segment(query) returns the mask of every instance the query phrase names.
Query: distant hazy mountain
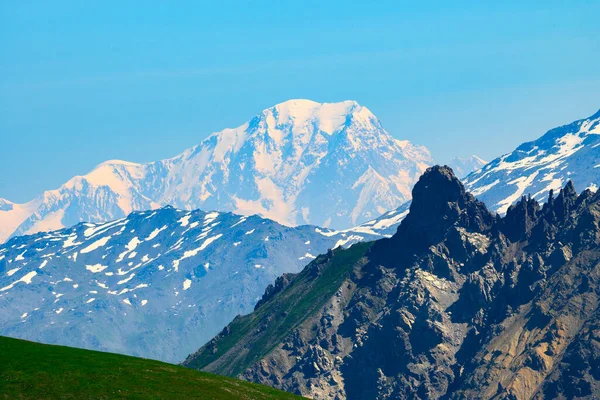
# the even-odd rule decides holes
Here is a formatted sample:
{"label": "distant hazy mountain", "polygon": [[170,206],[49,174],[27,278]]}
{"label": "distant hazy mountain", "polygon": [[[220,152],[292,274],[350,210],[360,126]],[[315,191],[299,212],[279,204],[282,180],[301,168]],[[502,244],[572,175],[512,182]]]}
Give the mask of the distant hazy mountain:
{"label": "distant hazy mountain", "polygon": [[452,168],[454,173],[460,178],[467,176],[470,173],[479,169],[488,163],[488,162],[473,154],[472,156],[464,158],[459,157],[455,157],[447,164]]}
{"label": "distant hazy mountain", "polygon": [[318,255],[332,248],[381,237],[376,226],[365,226],[342,232],[308,226],[290,228],[257,216],[243,217],[229,213],[193,211],[189,212],[167,207],[153,211],[135,212],[125,218],[101,224],[83,223],[68,229],[14,238],[0,246],[0,334],[32,340],[122,353],[170,361],[179,361],[219,331],[237,315],[250,312],[268,285],[283,273],[296,272]]}
{"label": "distant hazy mountain", "polygon": [[492,161],[480,170],[473,172],[465,178],[465,185],[473,194],[486,203],[490,209],[503,213],[523,195],[529,195],[538,200],[547,198],[549,191],[560,189],[568,180],[572,180],[578,192],[588,188],[595,190],[600,183],[600,111],[592,116],[551,130],[535,141],[522,144],[515,150]]}
{"label": "distant hazy mountain", "polygon": [[58,229],[81,222],[102,222],[122,217],[135,210],[147,210],[169,205],[184,209],[213,209],[250,215],[258,214],[288,225],[312,224],[342,229],[357,225],[395,208],[410,198],[410,191],[415,181],[433,161],[426,148],[393,138],[385,131],[377,118],[366,108],[353,101],[334,103],[318,103],[307,100],[291,100],[265,110],[241,126],[216,133],[174,158],[146,164],[112,161],[104,162],[87,175],[74,177],[58,189],[45,192],[27,204],[0,203],[0,242],[6,240],[9,236]]}

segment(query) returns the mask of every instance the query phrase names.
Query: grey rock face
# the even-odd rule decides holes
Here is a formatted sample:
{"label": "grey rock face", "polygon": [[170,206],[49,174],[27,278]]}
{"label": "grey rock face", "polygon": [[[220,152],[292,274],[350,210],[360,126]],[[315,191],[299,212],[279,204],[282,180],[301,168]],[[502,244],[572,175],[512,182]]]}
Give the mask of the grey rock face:
{"label": "grey rock face", "polygon": [[[359,245],[317,258],[278,292],[269,297],[251,314],[235,320],[227,329],[186,360],[185,366],[241,377],[318,399],[481,398],[512,399],[598,397],[599,383],[596,328],[600,302],[600,196],[586,190],[578,196],[570,183],[541,207],[534,198],[524,198],[508,209],[502,219],[469,194],[448,167],[435,167],[427,171],[415,186],[410,212],[402,222],[395,237],[374,242],[367,250]],[[308,313],[296,316],[293,310],[306,309],[303,301],[324,292],[329,294]],[[333,271],[345,273],[333,280]]]}

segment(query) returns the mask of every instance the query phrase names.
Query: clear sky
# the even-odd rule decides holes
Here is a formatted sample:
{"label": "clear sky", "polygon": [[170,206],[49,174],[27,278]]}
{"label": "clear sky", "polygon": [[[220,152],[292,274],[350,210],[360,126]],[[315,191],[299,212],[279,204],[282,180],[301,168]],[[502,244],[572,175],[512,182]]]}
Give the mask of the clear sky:
{"label": "clear sky", "polygon": [[45,189],[54,189],[74,175],[86,173],[103,160],[118,159],[141,162],[171,157],[192,146],[212,132],[242,124],[263,109],[291,98],[306,98],[322,102],[352,99],[371,109],[393,136],[427,146],[438,162],[474,153],[489,160],[543,134],[549,128],[591,115],[600,108],[600,1],[359,1],[141,1],[36,1],[0,0],[0,196],[13,201],[27,201]]}

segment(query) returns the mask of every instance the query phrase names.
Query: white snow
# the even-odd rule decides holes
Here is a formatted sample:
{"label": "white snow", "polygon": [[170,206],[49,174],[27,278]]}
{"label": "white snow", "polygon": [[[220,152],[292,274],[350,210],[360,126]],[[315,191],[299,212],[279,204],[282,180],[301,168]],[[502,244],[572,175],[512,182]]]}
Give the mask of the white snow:
{"label": "white snow", "polygon": [[111,236],[106,236],[96,241],[80,251],[80,253],[85,254],[95,250],[106,245],[106,243],[110,240]]}
{"label": "white snow", "polygon": [[138,237],[133,237],[129,242],[126,247],[130,252],[134,251],[136,248],[141,242]]}
{"label": "white snow", "polygon": [[223,236],[223,234],[218,234],[216,235],[208,238],[203,242],[201,246],[195,249],[187,251],[185,251],[183,256],[180,260],[187,258],[196,256],[199,252],[205,249],[205,248],[216,240]]}
{"label": "white snow", "polygon": [[231,228],[232,228],[244,222],[245,220],[246,222],[247,217],[243,216],[245,217],[241,217],[239,221],[232,225],[231,224]]}
{"label": "white snow", "polygon": [[33,278],[37,275],[37,271],[31,271],[24,276],[18,280],[0,289],[0,291],[5,291],[12,288],[17,284],[21,282],[27,284],[31,284]]}
{"label": "white snow", "polygon": [[93,236],[95,234],[100,231],[106,230],[116,224],[123,221],[123,219],[119,219],[117,220],[116,220],[90,227],[84,231],[84,236],[87,237]]}
{"label": "white snow", "polygon": [[189,289],[191,287],[192,281],[190,279],[186,279],[183,283],[183,289],[184,291]]}
{"label": "white snow", "polygon": [[189,220],[191,216],[191,214],[187,214],[181,218],[176,222],[178,222],[180,223],[182,227],[186,227],[189,223]]}
{"label": "white snow", "polygon": [[219,213],[217,212],[209,212],[211,213],[207,213],[204,218],[204,225],[208,225],[209,224],[216,219],[219,215]]}
{"label": "white snow", "polygon": [[487,185],[480,186],[472,190],[471,192],[474,196],[478,196],[486,192],[499,183],[501,182],[498,178],[491,183]]}
{"label": "white snow", "polygon": [[86,265],[86,269],[93,273],[98,273],[103,271],[109,267],[99,264],[95,264],[93,265]]}
{"label": "white snow", "polygon": [[129,277],[124,279],[117,282],[117,285],[120,285],[128,282],[136,275],[133,273],[131,273]]}
{"label": "white snow", "polygon": [[511,153],[503,155],[467,177],[465,181],[466,187],[495,211],[502,214],[523,195],[528,194],[538,200],[544,201],[550,190],[559,190],[571,178],[579,192],[600,179],[600,173],[589,169],[595,162],[598,153],[595,149],[599,144],[596,136],[599,119],[586,119],[561,127],[559,132],[553,130],[534,142],[524,144]]}
{"label": "white snow", "polygon": [[382,230],[398,224],[409,214],[409,210],[404,211],[396,214],[388,218],[382,218],[373,222],[376,222],[370,226],[373,229],[362,230],[358,227],[352,230],[358,232],[373,234],[377,234],[377,232],[372,230]]}
{"label": "white snow", "polygon": [[[0,243],[14,232],[22,235],[19,225],[30,216],[35,221],[30,233],[51,227],[62,228],[65,210],[69,209],[70,217],[100,223],[88,225],[83,236],[89,238],[112,229],[122,222],[117,219],[135,210],[157,209],[163,204],[183,204],[190,209],[203,208],[209,200],[212,207],[228,209],[243,215],[260,213],[286,225],[309,223],[323,225],[333,217],[332,225],[347,228],[353,218],[360,222],[370,219],[380,210],[395,208],[410,197],[410,189],[418,177],[433,162],[427,149],[394,138],[382,128],[378,120],[368,109],[353,101],[334,103],[319,103],[308,100],[290,100],[264,110],[248,123],[232,129],[225,129],[212,135],[193,148],[188,149],[173,158],[146,164],[139,164],[116,160],[105,161],[86,175],[76,176],[57,189],[45,192],[29,203],[21,205],[11,203],[12,211],[0,211]],[[309,178],[331,172],[326,165],[341,165],[340,174],[327,176],[334,184],[328,187],[334,197],[339,196],[347,206],[339,217],[321,208],[318,197],[306,195],[317,192],[320,181]],[[373,188],[389,187],[389,192],[348,191],[360,176],[348,172],[362,169],[361,174],[365,172],[364,166],[369,166],[382,178],[381,185],[366,185]],[[233,173],[241,175],[241,181],[254,183],[258,191],[246,189],[252,185],[229,185]],[[189,226],[190,212],[178,219],[181,226]],[[111,223],[103,223],[102,219],[114,219]],[[367,192],[377,194],[369,199]],[[399,171],[393,175],[387,171]]]}
{"label": "white snow", "polygon": [[120,253],[116,261],[117,262],[121,262],[127,254],[134,251],[141,242],[138,237],[135,237],[130,240],[126,246],[126,250],[124,252]]}
{"label": "white snow", "polygon": [[150,241],[157,237],[160,232],[166,229],[167,229],[167,225],[157,228],[152,231],[146,239],[143,239],[146,241]]}
{"label": "white snow", "polygon": [[497,204],[499,213],[505,213],[509,206],[514,202],[521,198],[525,191],[537,176],[540,171],[536,171],[530,175],[526,177],[520,177],[514,180],[509,182],[509,184],[515,184],[517,187],[516,191],[511,195],[501,201]]}
{"label": "white snow", "polygon": [[363,237],[362,236],[354,235],[349,235],[349,236],[343,239],[338,240],[333,247],[334,249],[338,247],[343,246],[342,247],[349,243],[358,242],[362,241]]}
{"label": "white snow", "polygon": [[82,243],[80,242],[75,242],[76,238],[77,240],[77,235],[76,234],[69,236],[65,242],[64,242],[62,247],[65,248],[78,245]]}

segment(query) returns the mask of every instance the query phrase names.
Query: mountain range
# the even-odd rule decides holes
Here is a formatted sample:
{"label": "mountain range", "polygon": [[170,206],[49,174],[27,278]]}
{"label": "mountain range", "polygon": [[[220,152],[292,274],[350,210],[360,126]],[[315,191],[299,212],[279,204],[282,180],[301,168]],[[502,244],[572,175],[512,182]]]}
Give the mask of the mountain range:
{"label": "mountain range", "polygon": [[[156,163],[144,165],[112,161],[103,164],[86,176],[74,178],[57,191],[45,193],[38,209],[28,220],[37,220],[32,231],[64,225],[64,215],[78,215],[83,210],[89,220],[104,220],[134,208],[155,208],[105,222],[83,222],[68,228],[14,237],[0,247],[0,334],[38,341],[141,356],[170,361],[178,361],[211,338],[237,315],[249,312],[267,286],[283,273],[297,272],[313,258],[328,249],[392,235],[408,210],[409,202],[355,228],[336,230],[305,225],[291,228],[258,216],[244,217],[225,212],[186,211],[168,206],[160,208],[137,190],[148,190],[145,168],[157,168]],[[292,142],[310,131],[312,140],[326,132],[354,140],[361,134],[369,141],[371,150],[355,141],[356,152],[346,152],[357,166],[356,158],[389,160],[391,152],[372,144],[384,142],[410,150],[410,145],[389,137],[369,111],[352,102],[321,104],[304,101],[290,101],[267,110],[253,121],[254,127],[219,133],[204,141],[214,143],[212,160],[216,152],[223,155],[221,169],[240,161],[227,158],[235,155],[231,148],[220,144],[224,139],[243,134],[255,137],[238,142],[253,159],[266,138],[275,135],[273,126],[284,129],[272,121],[291,121],[293,126],[285,128]],[[182,170],[195,171],[196,154],[208,154],[204,143],[185,153],[185,161],[165,162]],[[1,200],[0,205],[5,217],[31,210],[32,203],[20,205]],[[334,128],[340,110],[347,113],[344,128]],[[356,121],[361,121],[371,132],[359,132]],[[299,115],[302,107],[311,109],[311,116]],[[63,207],[65,212],[39,212]],[[306,122],[322,124],[309,129]],[[191,185],[198,178],[186,175]],[[320,207],[323,212],[336,209]],[[336,139],[336,146],[345,141]]]}
{"label": "mountain range", "polygon": [[485,203],[493,210],[503,214],[509,206],[517,201],[524,195],[530,195],[537,200],[546,199],[550,190],[558,190],[570,179],[579,191],[589,188],[595,191],[600,180],[600,110],[589,118],[576,121],[566,125],[552,129],[536,140],[522,144],[512,152],[495,159],[484,167],[468,175],[464,181],[468,190]]}
{"label": "mountain range", "polygon": [[[113,160],[102,163],[87,175],[74,177],[58,189],[46,192],[22,205],[0,198],[0,243],[12,236],[54,230],[84,222],[104,222],[123,217],[135,210],[147,210],[169,205],[184,209],[212,209],[249,215],[257,214],[289,226],[307,224],[347,229],[374,219],[410,200],[410,190],[419,175],[434,162],[426,148],[393,138],[370,111],[356,102],[318,103],[307,100],[290,100],[265,110],[240,127],[215,133],[197,145],[170,159],[144,164]],[[539,200],[571,178],[578,190],[588,188],[595,189],[598,182],[600,111],[592,116],[551,130],[537,140],[520,145],[517,149],[488,163],[476,156],[452,159],[449,163],[458,176],[465,176],[466,187],[493,210],[502,213],[525,193]]]}
{"label": "mountain range", "polygon": [[328,249],[382,237],[396,219],[392,215],[349,231],[337,231],[311,226],[288,227],[258,216],[243,216],[221,212],[185,211],[168,206],[156,210],[135,212],[124,218],[104,223],[83,223],[61,230],[12,238],[0,247],[0,334],[34,341],[128,354],[178,363],[190,353],[210,339],[237,315],[249,313],[267,286],[282,274],[299,271],[314,258]]}
{"label": "mountain range", "polygon": [[[430,397],[435,398],[572,396],[567,386],[594,393],[594,341],[593,306],[578,317],[556,297],[596,300],[589,290],[571,291],[560,287],[559,280],[596,279],[595,271],[581,270],[581,264],[595,258],[598,198],[600,113],[555,129],[488,163],[476,156],[452,159],[449,167],[430,167],[410,193],[413,184],[433,161],[425,148],[392,138],[369,110],[352,101],[329,103],[292,100],[267,109],[243,126],[218,132],[174,158],[146,164],[110,161],[23,205],[0,199],[0,241],[8,239],[0,248],[0,334],[43,342],[121,353],[177,362],[203,345],[184,362],[187,366],[239,377],[316,398]],[[575,377],[562,366],[590,356],[588,375]],[[540,335],[561,336],[560,343],[548,342],[544,356],[530,351],[545,340]],[[537,325],[538,307],[548,307],[541,314],[555,325]],[[565,333],[554,326],[573,322],[574,330]],[[379,342],[388,344],[392,354],[386,356]],[[357,386],[354,382],[364,377],[369,383]],[[520,334],[517,341],[504,330]],[[464,188],[455,176],[464,177]]]}
{"label": "mountain range", "polygon": [[264,295],[251,314],[238,317],[216,337],[185,360],[184,366],[242,378],[317,399],[394,399],[399,398],[494,399],[593,398],[600,390],[600,325],[600,194],[585,190],[578,196],[571,181],[558,193],[550,191],[547,202],[541,206],[533,197],[524,197],[507,209],[503,218],[491,211],[464,188],[448,167],[429,168],[415,186],[409,212],[393,237],[329,252],[316,258],[301,273],[284,275]]}
{"label": "mountain range", "polygon": [[[488,163],[476,155],[467,158],[454,157],[448,164],[459,178],[463,179],[465,185],[470,192],[487,205],[490,210],[504,215],[509,206],[519,201],[521,197],[529,195],[539,201],[545,199],[551,190],[558,190],[570,179],[578,190],[588,189],[595,191],[600,183],[600,111],[590,117],[553,129],[534,141],[521,144],[513,151],[499,157]],[[391,212],[398,214],[408,211],[409,202]],[[395,233],[388,230],[389,235]]]}
{"label": "mountain range", "polygon": [[154,209],[167,205],[179,208],[230,211],[246,215],[257,214],[289,226],[308,224],[345,229],[361,224],[397,207],[409,199],[412,185],[433,161],[427,148],[393,138],[369,110],[354,101],[335,103],[319,103],[307,100],[291,100],[267,109],[239,127],[214,133],[197,145],[172,158],[144,164],[113,160],[102,163],[89,174],[72,178],[58,189],[45,192],[28,203],[20,205],[0,198],[0,243],[12,236],[54,230],[84,222],[104,222],[124,217],[132,211]]}

